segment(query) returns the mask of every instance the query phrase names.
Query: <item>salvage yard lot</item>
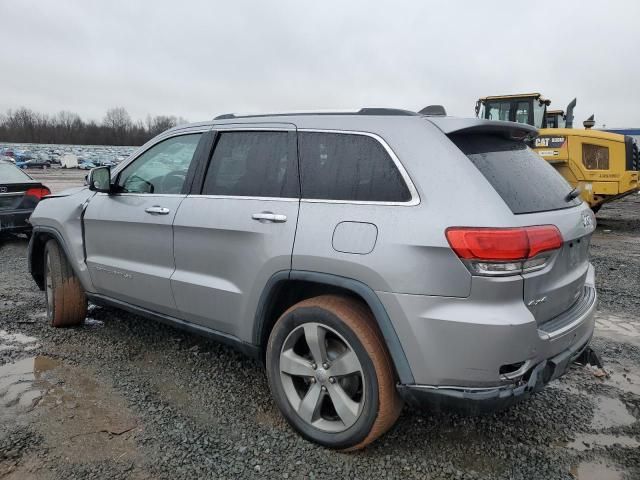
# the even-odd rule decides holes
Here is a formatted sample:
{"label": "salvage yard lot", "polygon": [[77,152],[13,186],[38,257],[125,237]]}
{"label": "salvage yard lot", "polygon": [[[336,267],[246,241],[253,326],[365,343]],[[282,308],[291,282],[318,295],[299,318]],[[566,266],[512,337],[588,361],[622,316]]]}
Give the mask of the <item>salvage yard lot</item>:
{"label": "salvage yard lot", "polygon": [[[394,429],[361,453],[339,454],[306,442],[287,426],[270,398],[265,374],[259,363],[211,341],[113,309],[92,307],[85,327],[55,331],[44,323],[45,299],[27,273],[27,240],[13,236],[0,242],[0,479],[96,478],[330,478],[597,479],[640,479],[640,321],[637,311],[640,294],[640,195],[633,195],[601,209],[591,248],[600,300],[594,348],[602,355],[609,378],[591,369],[574,365],[567,375],[532,398],[503,413],[479,417],[423,412],[406,408]],[[85,172],[53,170],[33,175],[56,191],[82,183]]]}

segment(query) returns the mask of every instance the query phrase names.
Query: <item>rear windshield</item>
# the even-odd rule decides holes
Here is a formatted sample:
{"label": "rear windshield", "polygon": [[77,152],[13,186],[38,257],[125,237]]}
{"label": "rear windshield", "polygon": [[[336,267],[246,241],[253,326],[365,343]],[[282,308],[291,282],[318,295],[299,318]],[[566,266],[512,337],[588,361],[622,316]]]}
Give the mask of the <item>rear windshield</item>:
{"label": "rear windshield", "polygon": [[26,182],[31,181],[31,178],[16,167],[14,165],[0,162],[0,184],[7,183]]}
{"label": "rear windshield", "polygon": [[496,135],[484,134],[454,134],[449,137],[467,156],[499,194],[514,214],[530,213],[561,209],[581,204],[580,197],[567,201],[566,196],[573,189],[556,170],[521,141],[510,140]]}

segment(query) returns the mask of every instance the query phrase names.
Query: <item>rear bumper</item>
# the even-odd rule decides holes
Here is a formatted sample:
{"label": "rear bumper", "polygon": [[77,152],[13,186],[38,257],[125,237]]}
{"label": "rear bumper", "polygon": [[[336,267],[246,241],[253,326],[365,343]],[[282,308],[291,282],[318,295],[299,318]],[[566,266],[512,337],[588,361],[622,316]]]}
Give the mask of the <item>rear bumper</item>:
{"label": "rear bumper", "polygon": [[445,387],[422,385],[398,385],[398,391],[402,398],[413,406],[421,408],[427,407],[433,410],[454,410],[472,414],[490,413],[507,408],[541,390],[548,382],[561,376],[565,373],[569,366],[588,346],[590,339],[586,343],[573,346],[552,358],[545,360],[534,366],[518,381],[512,384],[486,388]]}
{"label": "rear bumper", "polygon": [[31,225],[28,220],[34,209],[24,209],[22,210],[16,210],[0,211],[0,233],[18,233],[31,230]]}
{"label": "rear bumper", "polygon": [[[415,380],[413,384],[399,385],[398,390],[407,401],[419,405],[456,407],[476,412],[501,409],[529,396],[550,381],[562,375],[573,360],[588,346],[594,330],[597,301],[593,267],[589,266],[583,293],[569,310],[545,323],[538,325],[522,300],[522,284],[503,283],[499,288],[482,280],[477,284],[488,294],[483,298],[470,296],[466,299],[446,298],[378,293],[390,313],[407,357]],[[509,289],[515,289],[500,299],[496,294]]]}

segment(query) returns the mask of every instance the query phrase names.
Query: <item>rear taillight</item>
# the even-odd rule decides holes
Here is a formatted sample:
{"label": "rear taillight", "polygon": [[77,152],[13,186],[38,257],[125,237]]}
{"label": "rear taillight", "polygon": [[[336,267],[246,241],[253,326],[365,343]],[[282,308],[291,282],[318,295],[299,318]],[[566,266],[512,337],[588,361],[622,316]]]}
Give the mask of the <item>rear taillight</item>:
{"label": "rear taillight", "polygon": [[450,246],[469,268],[474,273],[484,275],[504,275],[515,274],[544,268],[553,251],[558,249],[562,246],[563,240],[558,228],[553,225],[536,226],[515,228],[492,228],[452,227],[447,229],[445,233]]}
{"label": "rear taillight", "polygon": [[37,198],[39,200],[43,197],[50,194],[51,193],[49,189],[48,188],[43,186],[44,187],[37,187],[28,189],[25,193],[25,196],[29,196]]}

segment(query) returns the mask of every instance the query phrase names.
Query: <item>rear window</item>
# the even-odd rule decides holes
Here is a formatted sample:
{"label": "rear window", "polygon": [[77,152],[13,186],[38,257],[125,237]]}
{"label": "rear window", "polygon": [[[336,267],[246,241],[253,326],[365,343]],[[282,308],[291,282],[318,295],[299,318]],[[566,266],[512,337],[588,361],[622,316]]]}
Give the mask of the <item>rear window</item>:
{"label": "rear window", "polygon": [[10,164],[0,162],[0,183],[6,183],[27,182],[31,181],[31,178],[16,167]]}
{"label": "rear window", "polygon": [[579,197],[567,202],[565,197],[573,189],[556,170],[521,141],[510,140],[496,135],[480,134],[454,134],[449,137],[478,169],[494,188],[514,214],[530,213],[568,208],[582,203]]}

